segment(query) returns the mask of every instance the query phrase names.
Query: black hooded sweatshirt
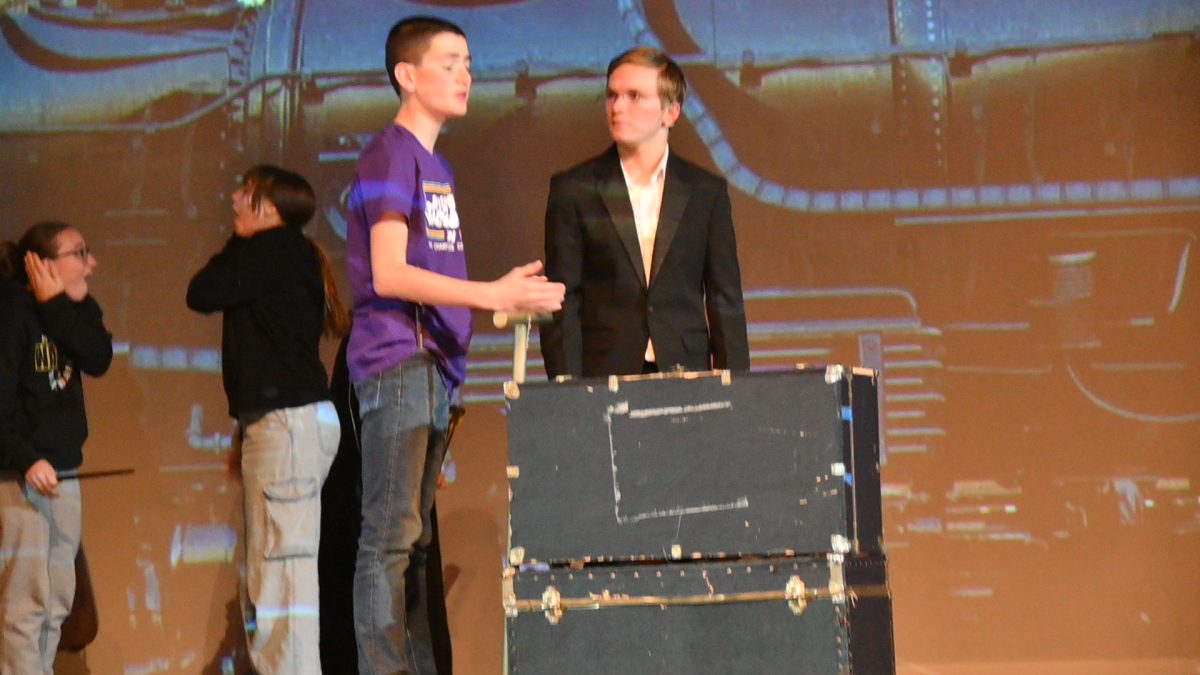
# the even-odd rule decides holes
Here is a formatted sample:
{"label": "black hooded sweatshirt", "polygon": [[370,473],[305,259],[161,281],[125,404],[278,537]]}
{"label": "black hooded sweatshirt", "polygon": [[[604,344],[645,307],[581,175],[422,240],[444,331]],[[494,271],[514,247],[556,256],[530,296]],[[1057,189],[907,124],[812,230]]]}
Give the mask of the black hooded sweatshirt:
{"label": "black hooded sweatshirt", "polygon": [[235,235],[190,281],[187,296],[187,307],[203,313],[223,312],[222,373],[231,417],[240,418],[329,399],[327,377],[319,355],[325,304],[323,280],[315,248],[298,227],[282,226],[254,233],[249,239]]}
{"label": "black hooded sweatshirt", "polygon": [[43,303],[38,303],[27,289],[7,280],[0,282],[0,467],[24,474],[36,461],[46,458],[57,471],[78,468],[82,462],[82,447],[89,433],[84,404],[82,375],[99,376],[106,372],[112,361],[112,337],[103,325],[101,308],[90,295],[75,303],[64,292]]}

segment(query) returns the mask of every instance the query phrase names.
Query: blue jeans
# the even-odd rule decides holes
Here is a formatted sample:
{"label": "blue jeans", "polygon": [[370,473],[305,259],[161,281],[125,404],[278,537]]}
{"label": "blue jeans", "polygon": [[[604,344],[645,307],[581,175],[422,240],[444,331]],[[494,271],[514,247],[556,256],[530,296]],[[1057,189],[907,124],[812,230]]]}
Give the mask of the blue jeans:
{"label": "blue jeans", "polygon": [[[362,523],[354,583],[354,617],[361,675],[404,673],[427,675],[436,673],[428,624],[424,580],[425,550],[432,538],[431,515],[441,465],[444,455],[451,402],[433,356],[422,351],[395,367],[355,383],[362,422]],[[412,585],[406,588],[406,570],[413,565]]]}

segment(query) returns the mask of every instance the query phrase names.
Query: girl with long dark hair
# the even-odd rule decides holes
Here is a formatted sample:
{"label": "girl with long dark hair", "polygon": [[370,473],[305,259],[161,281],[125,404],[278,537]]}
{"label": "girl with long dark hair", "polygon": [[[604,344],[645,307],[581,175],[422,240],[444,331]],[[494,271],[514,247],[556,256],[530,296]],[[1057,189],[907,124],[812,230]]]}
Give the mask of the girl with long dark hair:
{"label": "girl with long dark hair", "polygon": [[300,175],[274,166],[260,165],[247,171],[233,196],[234,236],[190,281],[187,306],[202,313],[223,312],[222,369],[230,415],[238,421],[241,444],[240,466],[243,483],[246,575],[242,591],[251,661],[259,674],[320,672],[317,556],[320,531],[320,491],[338,447],[340,427],[319,353],[320,337],[344,333],[349,318],[339,301],[326,255],[302,230],[316,212],[312,186]]}
{"label": "girl with long dark hair", "polygon": [[106,372],[112,360],[112,338],[103,325],[101,308],[89,293],[88,281],[97,262],[79,230],[61,222],[43,222],[30,227],[16,243],[0,242],[0,595],[4,625],[0,640],[0,672],[51,675],[64,620],[70,612],[75,591],[75,561],[80,542],[82,509],[79,482],[65,478],[82,464],[82,448],[88,434],[81,375],[99,376]]}

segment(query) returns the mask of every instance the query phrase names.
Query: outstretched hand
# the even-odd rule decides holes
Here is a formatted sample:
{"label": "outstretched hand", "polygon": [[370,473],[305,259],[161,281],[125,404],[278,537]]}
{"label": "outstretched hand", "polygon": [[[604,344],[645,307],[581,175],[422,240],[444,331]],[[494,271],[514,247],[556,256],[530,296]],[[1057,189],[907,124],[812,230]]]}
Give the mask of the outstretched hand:
{"label": "outstretched hand", "polygon": [[25,256],[24,262],[31,289],[35,298],[39,302],[45,302],[65,291],[65,285],[52,261],[42,258],[32,251],[28,251]]}
{"label": "outstretched hand", "polygon": [[493,296],[493,311],[538,313],[551,312],[561,309],[565,291],[564,283],[550,282],[541,272],[544,264],[540,261],[534,261],[514,268],[492,284]]}

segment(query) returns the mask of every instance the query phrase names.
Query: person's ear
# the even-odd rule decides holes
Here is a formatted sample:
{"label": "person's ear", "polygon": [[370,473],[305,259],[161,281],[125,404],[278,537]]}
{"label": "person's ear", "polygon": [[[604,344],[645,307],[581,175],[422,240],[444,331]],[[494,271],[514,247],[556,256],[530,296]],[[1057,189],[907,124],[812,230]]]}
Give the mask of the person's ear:
{"label": "person's ear", "polygon": [[663,126],[667,128],[671,128],[674,126],[681,114],[681,104],[677,101],[673,101],[667,105],[664,115]]}
{"label": "person's ear", "polygon": [[414,64],[401,61],[396,63],[394,67],[393,74],[402,91],[410,95],[415,90],[416,86],[415,68]]}

